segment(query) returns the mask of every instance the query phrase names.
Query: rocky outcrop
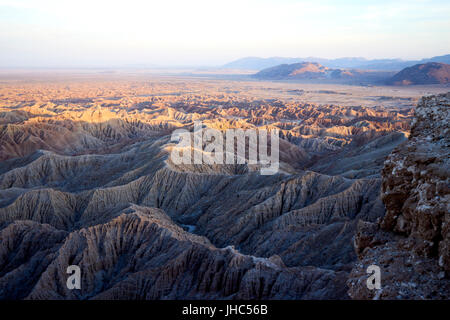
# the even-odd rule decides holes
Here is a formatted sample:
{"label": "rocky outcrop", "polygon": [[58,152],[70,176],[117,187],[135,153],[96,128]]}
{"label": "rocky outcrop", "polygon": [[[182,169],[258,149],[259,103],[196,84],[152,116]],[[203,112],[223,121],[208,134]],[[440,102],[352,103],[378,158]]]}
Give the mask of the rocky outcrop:
{"label": "rocky outcrop", "polygon": [[[448,126],[450,119],[450,93],[422,98],[416,109],[416,117],[413,123],[409,140],[393,151],[386,161],[382,174],[382,198],[386,208],[386,214],[378,224],[361,221],[355,239],[355,245],[360,261],[353,270],[350,276],[350,296],[354,298],[415,299],[448,299],[450,295],[450,134]],[[382,271],[382,289],[371,291],[366,288],[364,279],[366,278],[365,269],[370,264],[378,264]]]}

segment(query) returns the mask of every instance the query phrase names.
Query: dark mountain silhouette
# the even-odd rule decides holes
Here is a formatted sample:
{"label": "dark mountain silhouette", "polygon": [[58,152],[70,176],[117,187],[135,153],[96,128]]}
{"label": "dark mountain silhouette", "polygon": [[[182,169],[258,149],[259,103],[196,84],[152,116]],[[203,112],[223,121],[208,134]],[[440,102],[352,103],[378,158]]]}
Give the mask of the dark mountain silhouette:
{"label": "dark mountain silhouette", "polygon": [[404,69],[399,72],[389,79],[386,83],[392,85],[408,85],[431,84],[443,84],[450,83],[450,65],[444,63],[430,62],[423,64],[418,64]]}

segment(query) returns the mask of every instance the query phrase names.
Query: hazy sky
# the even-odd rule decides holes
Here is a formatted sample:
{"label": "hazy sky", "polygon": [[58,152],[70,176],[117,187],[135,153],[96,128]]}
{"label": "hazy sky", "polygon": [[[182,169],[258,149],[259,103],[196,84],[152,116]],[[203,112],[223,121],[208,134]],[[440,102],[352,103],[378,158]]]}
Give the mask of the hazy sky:
{"label": "hazy sky", "polygon": [[141,64],[165,66],[170,65],[219,65],[244,56],[277,56],[300,57],[315,56],[329,58],[356,56],[371,58],[397,57],[407,59],[414,59],[450,53],[450,0],[345,1],[245,0],[173,0],[149,1],[126,0],[120,1],[108,0],[0,0],[0,66],[111,66]]}

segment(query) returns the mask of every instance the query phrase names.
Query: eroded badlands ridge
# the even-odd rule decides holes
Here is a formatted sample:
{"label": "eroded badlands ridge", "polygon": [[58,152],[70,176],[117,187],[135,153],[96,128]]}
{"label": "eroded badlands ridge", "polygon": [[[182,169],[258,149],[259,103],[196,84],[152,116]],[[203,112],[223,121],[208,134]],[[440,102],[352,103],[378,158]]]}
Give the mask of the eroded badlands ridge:
{"label": "eroded badlands ridge", "polygon": [[[198,299],[237,298],[241,299],[258,298],[323,298],[337,298],[345,292],[341,286],[345,273],[337,273],[314,268],[286,268],[278,257],[268,259],[240,254],[231,247],[220,249],[213,246],[206,238],[189,233],[174,224],[162,210],[132,206],[107,223],[80,230],[69,234],[61,245],[55,237],[54,247],[58,248],[54,259],[48,266],[28,296],[31,299],[57,299],[62,298],[83,299]],[[66,276],[64,269],[67,264],[75,264],[80,266],[84,275],[81,290],[70,291],[65,287]],[[5,232],[13,228],[21,226],[16,223],[9,226]],[[324,292],[320,292],[320,288],[329,288]],[[60,231],[53,230],[54,235]]]}
{"label": "eroded badlands ridge", "polygon": [[[360,221],[355,242],[360,261],[352,271],[349,282],[350,286],[350,295],[354,298],[417,299],[450,299],[450,187],[450,133],[449,129],[450,115],[450,93],[422,98],[416,109],[416,117],[413,122],[410,138],[407,143],[400,146],[387,158],[383,169],[382,198],[387,210],[385,215],[379,224]],[[369,264],[378,264],[382,270],[383,284],[381,291],[370,291],[362,285],[366,278],[365,269]]]}
{"label": "eroded badlands ridge", "polygon": [[[346,281],[356,258],[352,241],[358,220],[374,222],[385,214],[380,196],[381,178],[379,173],[385,157],[408,136],[413,109],[378,107],[374,108],[308,104],[300,101],[271,100],[237,94],[229,87],[217,86],[213,89],[194,83],[159,83],[95,83],[89,86],[78,83],[54,83],[42,87],[13,85],[4,92],[0,116],[0,258],[0,298],[147,299],[178,298],[272,298],[283,299],[314,298],[321,299],[348,298]],[[171,146],[170,133],[177,128],[192,128],[194,120],[201,120],[204,125],[221,130],[229,128],[280,129],[280,173],[270,176],[262,176],[247,165],[215,166],[174,166],[168,158]],[[78,264],[84,274],[81,291],[70,291],[65,288],[66,269],[69,264]]]}

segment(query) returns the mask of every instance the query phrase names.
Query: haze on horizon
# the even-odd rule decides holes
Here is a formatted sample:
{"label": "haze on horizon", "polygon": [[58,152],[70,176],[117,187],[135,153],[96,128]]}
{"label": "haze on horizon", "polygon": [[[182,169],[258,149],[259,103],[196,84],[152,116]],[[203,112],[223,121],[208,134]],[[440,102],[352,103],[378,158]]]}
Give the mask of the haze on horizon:
{"label": "haze on horizon", "polygon": [[88,0],[68,1],[46,0],[0,0],[0,67],[66,67],[149,66],[218,66],[239,58],[250,56],[318,57],[329,58],[348,57],[417,59],[450,53],[450,2],[443,0],[356,1],[351,0],[339,1],[322,0],[312,1],[277,0],[241,0],[217,1],[195,0],[191,1],[173,0],[150,2],[132,0],[124,1]]}

